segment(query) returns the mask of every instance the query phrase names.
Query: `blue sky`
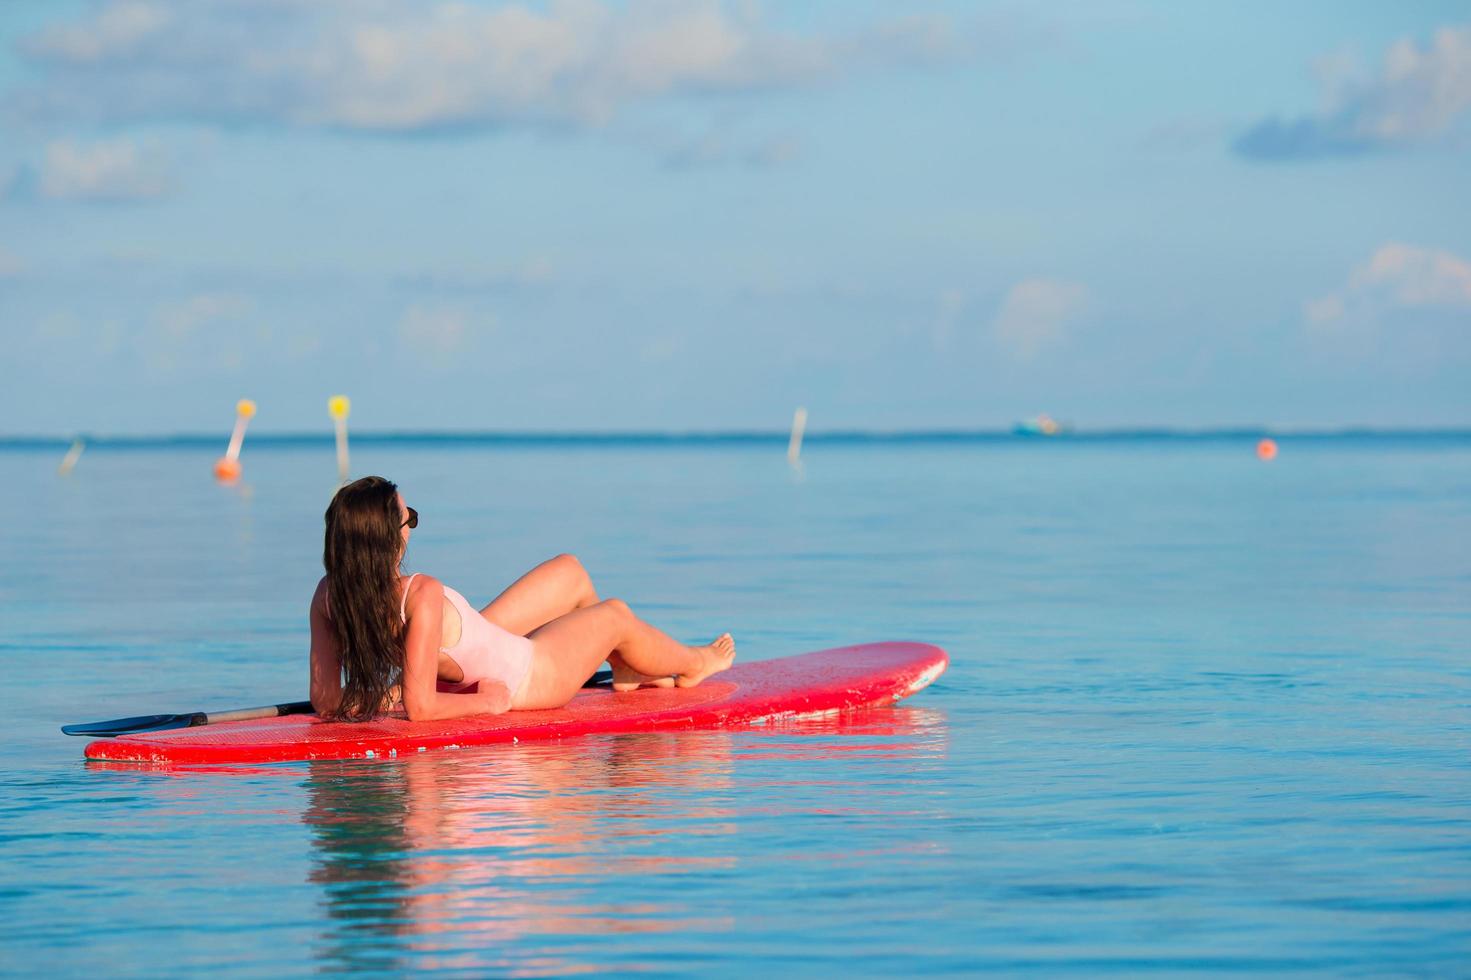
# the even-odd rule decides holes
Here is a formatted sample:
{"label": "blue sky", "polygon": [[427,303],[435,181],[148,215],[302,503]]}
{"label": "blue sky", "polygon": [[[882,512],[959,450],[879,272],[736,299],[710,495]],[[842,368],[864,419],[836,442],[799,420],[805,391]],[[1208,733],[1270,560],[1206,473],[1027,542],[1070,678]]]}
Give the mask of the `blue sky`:
{"label": "blue sky", "polygon": [[1461,3],[1059,3],[1055,4],[642,2],[400,4],[379,0],[46,3],[0,6],[0,434],[147,433],[227,428],[237,397],[257,399],[260,430],[323,429],[328,395],[349,393],[361,429],[781,429],[801,403],[817,428],[1000,427],[1043,410],[1085,428],[1130,425],[1471,425],[1471,15]]}

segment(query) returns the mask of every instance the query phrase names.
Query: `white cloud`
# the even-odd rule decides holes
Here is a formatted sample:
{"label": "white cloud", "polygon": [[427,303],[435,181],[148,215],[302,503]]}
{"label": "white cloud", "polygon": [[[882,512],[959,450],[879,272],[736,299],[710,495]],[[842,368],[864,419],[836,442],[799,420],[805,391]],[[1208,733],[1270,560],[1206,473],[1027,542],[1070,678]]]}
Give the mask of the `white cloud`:
{"label": "white cloud", "polygon": [[1378,250],[1366,265],[1355,273],[1352,286],[1357,289],[1382,287],[1389,289],[1397,302],[1406,306],[1448,306],[1458,308],[1471,308],[1471,264],[1450,253],[1391,242]]}
{"label": "white cloud", "polygon": [[1086,310],[1089,300],[1089,291],[1083,284],[1047,278],[1029,278],[1014,285],[1005,296],[992,325],[994,335],[1000,343],[1021,358],[1030,358],[1049,346],[1053,346],[1065,339],[1068,327]]}
{"label": "white cloud", "polygon": [[46,76],[27,98],[33,111],[115,119],[172,118],[261,122],[387,132],[408,132],[516,124],[598,125],[633,104],[660,98],[786,88],[827,80],[858,70],[935,62],[962,54],[970,46],[945,18],[913,16],[881,22],[848,36],[826,37],[783,30],[765,21],[759,5],[708,0],[562,0],[548,4],[400,4],[377,0],[321,0],[315,3],[251,4],[224,0],[162,8],[147,4],[112,2],[87,20],[41,32],[22,47]]}
{"label": "white cloud", "polygon": [[1345,304],[1342,296],[1336,293],[1323,296],[1307,302],[1304,306],[1304,316],[1311,325],[1319,325],[1330,324],[1341,319],[1345,313]]}
{"label": "white cloud", "polygon": [[1471,263],[1451,253],[1399,243],[1386,243],[1354,270],[1343,288],[1310,301],[1304,305],[1304,316],[1309,326],[1324,331],[1364,328],[1397,311],[1471,311]]}
{"label": "white cloud", "polygon": [[1352,107],[1358,117],[1358,129],[1369,138],[1386,142],[1433,136],[1445,131],[1454,120],[1471,107],[1471,26],[1437,30],[1429,47],[1422,50],[1409,39],[1398,40],[1388,51],[1381,81],[1358,98]]}
{"label": "white cloud", "polygon": [[287,358],[292,361],[298,361],[311,358],[324,348],[323,338],[316,333],[302,332],[296,332],[289,336],[286,342],[285,351]]}
{"label": "white cloud", "polygon": [[1324,92],[1324,106],[1318,113],[1294,119],[1271,118],[1259,122],[1237,139],[1236,150],[1246,156],[1273,161],[1360,152],[1431,141],[1448,133],[1471,109],[1471,25],[1440,27],[1425,47],[1406,37],[1395,42],[1386,53],[1381,71],[1374,77],[1356,69],[1352,61],[1341,54],[1322,59],[1317,67]]}
{"label": "white cloud", "polygon": [[48,28],[30,42],[36,52],[77,64],[86,64],[135,54],[151,38],[159,34],[169,23],[169,13],[157,4],[138,2],[115,2],[102,9],[92,18],[79,24],[61,25]]}
{"label": "white cloud", "polygon": [[68,141],[53,142],[47,146],[39,177],[39,191],[46,197],[56,199],[110,201],[142,200],[159,197],[170,188],[170,179],[158,155],[142,150],[130,140],[121,139],[84,145]]}
{"label": "white cloud", "polygon": [[246,315],[254,306],[248,297],[233,293],[200,293],[181,300],[165,304],[157,310],[156,320],[166,335],[176,341],[181,341],[195,333],[200,327],[219,321],[235,321]]}
{"label": "white cloud", "polygon": [[399,324],[399,337],[405,345],[428,359],[446,359],[464,348],[475,328],[484,323],[484,319],[473,317],[464,308],[413,306],[406,311]]}

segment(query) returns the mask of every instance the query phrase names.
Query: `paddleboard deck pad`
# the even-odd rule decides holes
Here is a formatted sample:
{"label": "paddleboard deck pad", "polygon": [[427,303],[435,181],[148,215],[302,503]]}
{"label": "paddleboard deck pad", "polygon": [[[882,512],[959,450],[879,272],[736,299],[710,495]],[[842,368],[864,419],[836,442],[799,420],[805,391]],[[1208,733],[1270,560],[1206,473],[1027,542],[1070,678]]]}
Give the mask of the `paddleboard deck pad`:
{"label": "paddleboard deck pad", "polygon": [[307,714],[112,737],[87,744],[87,759],[167,765],[276,762],[321,759],[392,757],[421,752],[515,741],[547,740],[588,734],[748,726],[779,719],[807,717],[897,701],[926,687],[945,670],[949,660],[942,648],[922,643],[888,642],[837,648],[778,659],[741,663],[693,688],[646,688],[619,694],[609,688],[585,689],[560,709],[474,716],[441,721],[409,722],[400,710],[367,722],[335,722]]}

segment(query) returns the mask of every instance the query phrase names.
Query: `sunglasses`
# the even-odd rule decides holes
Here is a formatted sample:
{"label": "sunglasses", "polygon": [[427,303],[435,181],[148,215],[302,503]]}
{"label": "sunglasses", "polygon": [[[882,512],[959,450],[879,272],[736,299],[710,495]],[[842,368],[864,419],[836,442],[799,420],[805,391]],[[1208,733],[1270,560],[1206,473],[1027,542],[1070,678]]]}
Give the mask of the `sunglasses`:
{"label": "sunglasses", "polygon": [[406,526],[411,529],[417,528],[418,522],[418,513],[413,507],[407,507],[409,517],[401,525],[401,527]]}

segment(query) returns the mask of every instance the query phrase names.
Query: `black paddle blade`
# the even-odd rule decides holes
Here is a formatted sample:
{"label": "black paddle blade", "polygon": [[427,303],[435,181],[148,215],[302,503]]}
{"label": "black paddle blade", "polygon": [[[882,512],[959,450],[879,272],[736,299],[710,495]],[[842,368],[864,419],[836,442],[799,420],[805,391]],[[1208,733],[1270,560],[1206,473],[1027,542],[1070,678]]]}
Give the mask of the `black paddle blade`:
{"label": "black paddle blade", "polygon": [[612,670],[600,670],[593,674],[582,686],[585,688],[592,688],[611,685],[612,679]]}
{"label": "black paddle blade", "polygon": [[191,713],[142,716],[89,723],[74,724],[61,726],[61,730],[65,735],[80,736],[107,736],[185,728],[204,723],[205,717],[203,713]]}

